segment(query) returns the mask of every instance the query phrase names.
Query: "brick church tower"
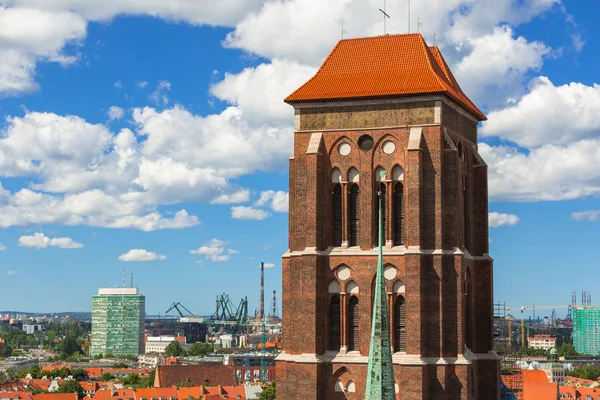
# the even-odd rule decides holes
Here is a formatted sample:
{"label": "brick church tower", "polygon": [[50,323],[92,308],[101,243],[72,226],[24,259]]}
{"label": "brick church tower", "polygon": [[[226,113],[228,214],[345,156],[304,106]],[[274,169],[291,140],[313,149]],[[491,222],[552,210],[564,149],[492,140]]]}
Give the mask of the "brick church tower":
{"label": "brick church tower", "polygon": [[[493,303],[492,260],[488,254],[487,166],[477,151],[477,125],[487,117],[464,95],[437,47],[429,47],[419,33],[344,40],[339,42],[314,76],[285,100],[295,108],[294,152],[290,159],[290,180],[289,249],[283,257],[283,308],[284,350],[277,360],[277,397],[284,400],[305,399],[364,399],[371,324],[374,281],[377,263],[377,191],[384,192],[384,260],[396,399],[500,399],[499,359],[492,351]],[[382,168],[388,174],[380,178]]]}

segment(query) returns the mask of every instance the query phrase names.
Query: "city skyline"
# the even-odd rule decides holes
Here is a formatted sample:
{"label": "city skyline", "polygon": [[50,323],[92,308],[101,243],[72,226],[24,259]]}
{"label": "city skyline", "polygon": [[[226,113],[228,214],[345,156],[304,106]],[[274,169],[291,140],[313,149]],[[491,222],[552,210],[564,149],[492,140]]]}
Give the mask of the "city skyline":
{"label": "city skyline", "polygon": [[[110,1],[102,10],[85,1],[75,6],[68,1],[14,0],[0,10],[0,53],[11,57],[0,77],[0,309],[29,312],[87,311],[97,287],[120,285],[123,266],[134,275],[134,283],[147,297],[147,314],[164,313],[171,303],[180,301],[193,311],[210,315],[216,295],[226,292],[236,301],[247,295],[250,314],[258,304],[261,260],[268,264],[265,290],[281,292],[281,255],[287,250],[287,160],[291,152],[294,112],[282,99],[312,75],[341,35],[341,19],[347,38],[382,34],[381,1],[335,3],[319,8],[313,0],[220,2],[210,9],[200,5],[168,9],[132,1],[124,5]],[[598,296],[590,282],[600,279],[593,252],[600,229],[600,193],[599,156],[593,151],[600,143],[600,91],[594,62],[600,46],[593,40],[600,32],[593,20],[600,8],[590,0],[575,4],[553,0],[521,2],[460,2],[412,3],[412,30],[419,28],[431,46],[434,34],[464,90],[490,118],[480,129],[480,150],[490,169],[490,253],[494,261],[495,300],[514,308],[526,304],[570,305],[571,292],[589,291]],[[388,1],[388,33],[406,33],[405,0]],[[25,19],[37,27],[27,32],[16,29]]]}

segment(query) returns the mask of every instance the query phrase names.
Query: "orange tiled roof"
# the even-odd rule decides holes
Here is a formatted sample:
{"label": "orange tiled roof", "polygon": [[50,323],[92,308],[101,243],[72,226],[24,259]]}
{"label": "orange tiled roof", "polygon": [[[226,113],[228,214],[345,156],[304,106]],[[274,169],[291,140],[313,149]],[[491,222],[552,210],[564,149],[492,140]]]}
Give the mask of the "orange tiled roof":
{"label": "orange tiled roof", "polygon": [[309,101],[368,98],[441,93],[449,96],[464,106],[481,120],[487,120],[485,116],[468,98],[462,91],[437,47],[429,47],[419,33],[413,34],[389,35],[355,39],[347,39],[339,41],[317,72],[318,73],[284,100],[289,103]]}
{"label": "orange tiled roof", "polygon": [[41,394],[33,395],[33,400],[77,400],[77,394],[75,393],[47,393],[45,394]]}

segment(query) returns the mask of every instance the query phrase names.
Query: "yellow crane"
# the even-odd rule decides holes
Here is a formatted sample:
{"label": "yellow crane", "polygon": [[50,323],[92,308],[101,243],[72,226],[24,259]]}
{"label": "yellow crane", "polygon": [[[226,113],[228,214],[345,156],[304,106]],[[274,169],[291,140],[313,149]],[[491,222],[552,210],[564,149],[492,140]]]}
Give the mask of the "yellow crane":
{"label": "yellow crane", "polygon": [[[527,305],[529,306],[523,306],[514,308],[508,307],[504,309],[508,311],[515,310],[520,310],[521,316],[520,331],[521,329],[521,344],[522,348],[525,348],[525,333],[524,314],[524,310],[528,309],[529,310],[553,309],[568,308],[568,305],[549,306],[545,306]],[[511,330],[509,330],[510,335]],[[510,319],[509,322],[510,324]]]}

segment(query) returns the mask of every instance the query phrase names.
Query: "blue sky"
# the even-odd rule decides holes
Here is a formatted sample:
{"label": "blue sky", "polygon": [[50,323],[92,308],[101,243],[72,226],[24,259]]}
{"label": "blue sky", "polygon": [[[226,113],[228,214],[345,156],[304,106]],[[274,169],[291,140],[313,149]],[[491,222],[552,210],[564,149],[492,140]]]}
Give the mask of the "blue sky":
{"label": "blue sky", "polygon": [[[119,285],[124,267],[146,295],[148,313],[164,312],[175,300],[204,315],[213,311],[215,295],[226,292],[236,300],[247,295],[253,311],[259,296],[259,261],[271,263],[266,275],[267,305],[273,290],[281,291],[280,258],[287,248],[287,163],[292,141],[292,110],[281,99],[310,77],[339,38],[343,19],[347,38],[381,34],[380,1],[338,0],[234,0],[157,2],[137,0],[11,0],[0,2],[0,257],[0,308],[45,312],[89,309],[97,287]],[[569,304],[572,291],[590,290],[593,301],[600,276],[594,251],[600,231],[600,90],[597,71],[600,4],[596,1],[520,0],[436,0],[412,3],[412,30],[418,15],[425,40],[433,44],[433,34],[464,90],[490,117],[480,130],[480,151],[490,167],[491,256],[495,259],[495,297],[513,307],[525,304]],[[387,0],[390,33],[407,32],[405,0]]]}

